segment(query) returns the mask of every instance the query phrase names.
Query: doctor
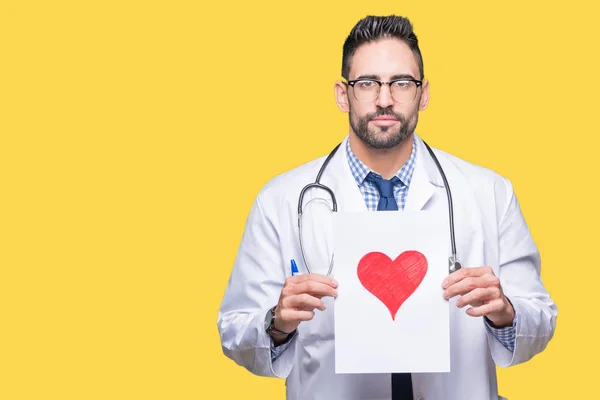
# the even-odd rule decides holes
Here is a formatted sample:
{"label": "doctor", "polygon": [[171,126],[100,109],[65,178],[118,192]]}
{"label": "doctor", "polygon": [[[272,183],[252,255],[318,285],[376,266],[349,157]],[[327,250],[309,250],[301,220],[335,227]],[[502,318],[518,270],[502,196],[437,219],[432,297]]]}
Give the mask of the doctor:
{"label": "doctor", "polygon": [[[557,309],[540,280],[540,258],[509,181],[493,172],[434,149],[435,154],[447,177],[453,198],[457,252],[464,268],[450,274],[440,285],[440,293],[450,301],[451,373],[378,374],[336,374],[334,368],[334,301],[339,288],[335,278],[335,264],[331,275],[327,275],[328,264],[311,265],[312,274],[307,271],[300,248],[298,226],[298,197],[303,187],[314,180],[326,157],[315,160],[275,178],[262,189],[253,205],[218,316],[218,326],[224,354],[256,375],[287,378],[287,398],[291,400],[386,400],[415,399],[438,400],[499,400],[495,366],[506,367],[525,362],[544,349],[554,333]],[[424,78],[422,57],[410,21],[398,16],[378,17],[370,16],[360,20],[350,33],[343,46],[342,75],[346,80],[335,83],[335,96],[340,110],[349,113],[349,132],[320,179],[335,193],[339,211],[414,210],[449,210],[444,183],[423,141],[415,132],[419,112],[426,109],[429,98],[429,82]],[[307,215],[309,237],[330,229],[325,219]],[[307,252],[321,254],[328,252],[328,243],[308,237]],[[304,204],[315,198],[330,198],[324,190],[311,190],[305,195]],[[300,274],[291,274],[290,259],[296,260]],[[377,328],[373,326],[373,341],[378,340]]]}

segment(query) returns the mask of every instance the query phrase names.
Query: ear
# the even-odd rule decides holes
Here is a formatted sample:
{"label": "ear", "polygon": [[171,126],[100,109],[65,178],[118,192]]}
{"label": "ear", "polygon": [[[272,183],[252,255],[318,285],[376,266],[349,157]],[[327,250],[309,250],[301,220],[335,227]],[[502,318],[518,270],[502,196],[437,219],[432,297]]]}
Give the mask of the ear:
{"label": "ear", "polygon": [[429,101],[429,81],[425,78],[421,87],[421,96],[419,104],[419,111],[422,111],[426,109],[428,105]]}
{"label": "ear", "polygon": [[336,102],[339,109],[343,112],[349,112],[348,93],[348,85],[341,81],[336,81],[334,88],[334,93],[336,98]]}

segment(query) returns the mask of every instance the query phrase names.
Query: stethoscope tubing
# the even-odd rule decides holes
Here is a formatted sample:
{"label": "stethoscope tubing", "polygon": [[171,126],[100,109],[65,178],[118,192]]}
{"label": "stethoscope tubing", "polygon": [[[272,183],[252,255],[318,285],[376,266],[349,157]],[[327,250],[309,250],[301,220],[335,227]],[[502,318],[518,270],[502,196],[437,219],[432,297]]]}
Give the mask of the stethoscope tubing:
{"label": "stethoscope tubing", "polygon": [[[323,174],[330,161],[337,151],[342,143],[339,143],[329,154],[323,163],[318,173],[314,183],[307,184],[300,192],[298,204],[298,218],[299,238],[301,251],[304,263],[308,272],[311,273],[305,253],[302,232],[303,206],[304,194],[311,189],[319,189],[324,190],[329,193],[332,201],[332,211],[337,213],[337,201],[333,190],[320,182]],[[462,268],[457,256],[455,236],[453,201],[450,186],[442,167],[430,146],[424,141],[423,141],[435,164],[443,180],[447,197],[449,213],[449,224],[451,245],[452,255],[449,259],[449,267],[450,273]],[[331,274],[333,267],[334,259],[334,255],[332,255],[327,275]]]}

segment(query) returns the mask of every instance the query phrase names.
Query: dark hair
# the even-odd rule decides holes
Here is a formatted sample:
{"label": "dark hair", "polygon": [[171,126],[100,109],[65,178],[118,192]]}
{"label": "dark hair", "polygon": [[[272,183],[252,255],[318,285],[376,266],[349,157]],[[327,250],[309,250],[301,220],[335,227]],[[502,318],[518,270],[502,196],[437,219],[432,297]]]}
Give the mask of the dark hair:
{"label": "dark hair", "polygon": [[345,79],[349,79],[350,64],[352,58],[359,47],[364,44],[377,41],[382,39],[393,38],[401,40],[407,44],[415,56],[421,75],[420,79],[424,79],[423,59],[418,44],[418,40],[413,30],[412,24],[407,18],[394,15],[388,16],[368,16],[359,21],[352,29],[343,46],[342,71],[342,75]]}

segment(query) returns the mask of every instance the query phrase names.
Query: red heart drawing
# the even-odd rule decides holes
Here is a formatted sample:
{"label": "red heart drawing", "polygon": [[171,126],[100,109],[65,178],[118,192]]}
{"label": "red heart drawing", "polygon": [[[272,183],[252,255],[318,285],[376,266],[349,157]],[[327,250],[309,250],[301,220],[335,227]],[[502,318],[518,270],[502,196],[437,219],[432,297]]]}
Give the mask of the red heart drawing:
{"label": "red heart drawing", "polygon": [[396,313],[400,307],[416,290],[426,275],[428,264],[426,257],[420,252],[411,250],[403,252],[393,261],[385,254],[378,252],[371,252],[362,257],[358,265],[357,272],[359,280],[366,289],[384,303],[390,312],[393,320],[395,320]]}

